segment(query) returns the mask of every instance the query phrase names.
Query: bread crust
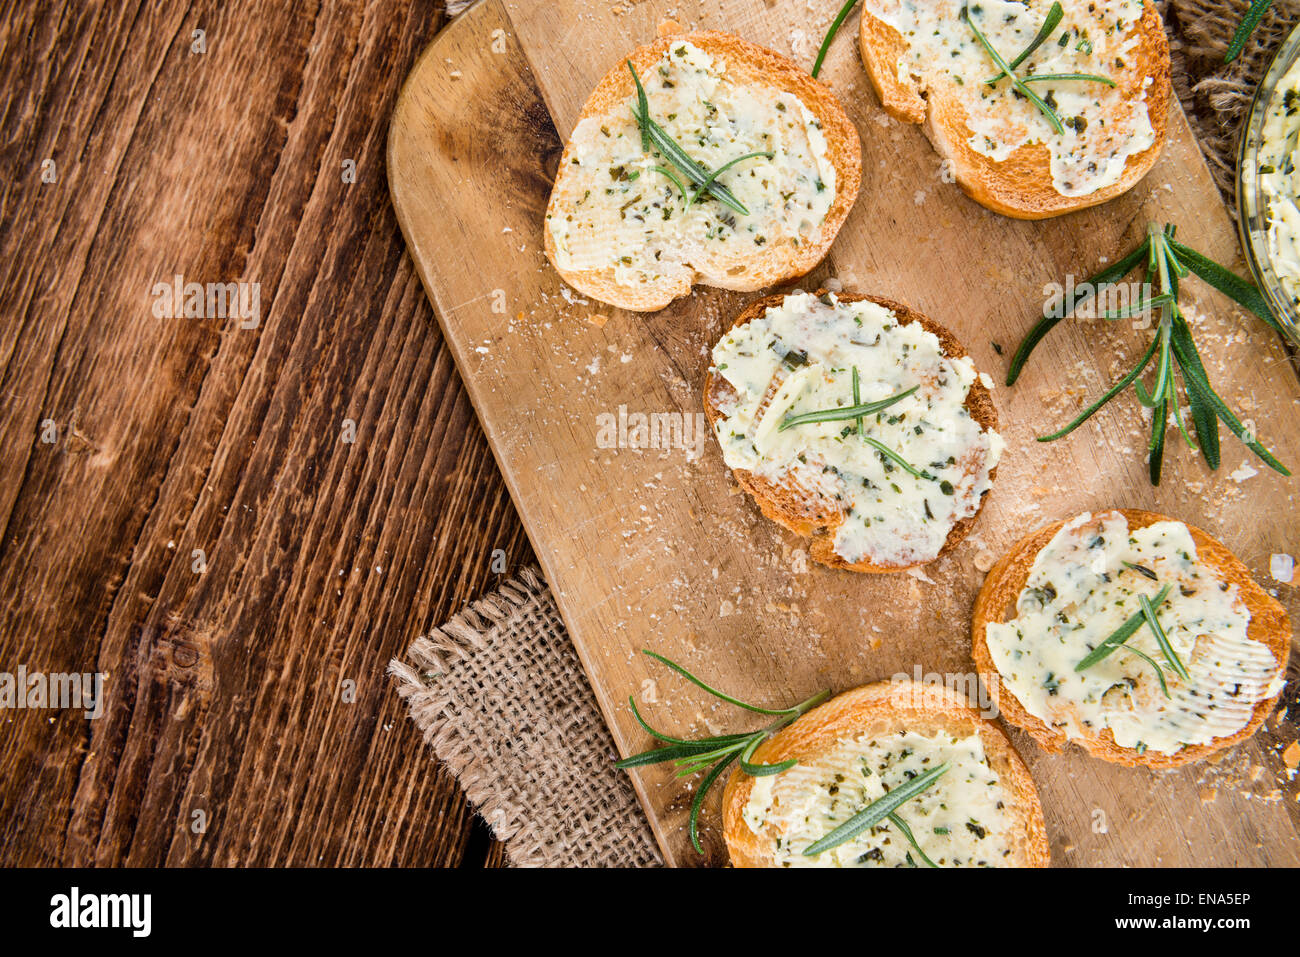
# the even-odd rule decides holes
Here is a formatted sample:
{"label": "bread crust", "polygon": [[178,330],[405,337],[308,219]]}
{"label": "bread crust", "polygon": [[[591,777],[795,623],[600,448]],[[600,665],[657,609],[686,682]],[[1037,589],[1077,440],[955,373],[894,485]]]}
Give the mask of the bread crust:
{"label": "bread crust", "polygon": [[[819,242],[802,245],[792,256],[783,249],[755,258],[755,267],[738,276],[704,278],[694,269],[688,280],[679,281],[666,276],[660,284],[628,287],[616,283],[613,269],[567,271],[559,266],[549,222],[557,201],[558,190],[552,189],[543,230],[545,254],[564,280],[576,290],[608,304],[634,311],[655,311],[690,293],[695,283],[740,291],[751,291],[805,275],[824,258],[854,204],[861,183],[861,148],[857,131],[830,90],[782,55],[728,33],[708,31],[665,36],[635,49],[604,76],[583,107],[578,121],[623,109],[636,90],[624,59],[630,60],[640,73],[650,69],[671,45],[684,40],[727,63],[729,74],[740,83],[779,88],[796,96],[821,121],[827,145],[827,156],[837,172],[836,196],[822,224]],[[557,184],[567,171],[573,144],[571,138],[561,155]]]}
{"label": "bread crust", "polygon": [[[963,737],[978,732],[988,760],[1006,791],[1012,866],[1043,867],[1050,865],[1050,851],[1041,803],[1029,771],[1008,738],[995,723],[982,717],[961,695],[946,687],[909,681],[883,681],[845,692],[807,713],[760,746],[752,759],[760,763],[775,763],[793,758],[807,762],[832,749],[844,738],[865,733],[907,730],[928,733],[941,730]],[[730,776],[723,794],[724,836],[732,864],[737,867],[773,867],[774,860],[770,843],[752,831],[743,819],[743,811],[751,795],[755,779],[736,769]]]}
{"label": "bread crust", "polygon": [[[1018,541],[991,569],[976,600],[972,624],[972,652],[979,675],[996,703],[1001,717],[1024,730],[1049,752],[1058,753],[1071,742],[1104,761],[1131,767],[1172,768],[1197,761],[1251,737],[1272,711],[1280,695],[1256,702],[1250,721],[1236,733],[1170,755],[1148,750],[1144,753],[1117,745],[1109,727],[1090,737],[1073,739],[1029,713],[1014,694],[1003,686],[987,645],[987,624],[1003,623],[1015,616],[1017,600],[1026,583],[1036,556],[1068,521],[1062,520],[1039,529]],[[1222,580],[1235,585],[1251,616],[1246,636],[1268,647],[1284,673],[1289,660],[1291,628],[1286,610],[1253,580],[1248,569],[1227,547],[1198,528],[1184,522],[1197,548],[1197,562],[1213,569]],[[1178,521],[1162,514],[1138,509],[1112,509],[1093,513],[1094,517],[1116,512],[1125,516],[1132,531],[1163,521]]]}
{"label": "bread crust", "polygon": [[[901,565],[888,565],[865,561],[850,563],[834,551],[835,532],[845,519],[832,503],[821,502],[784,485],[759,476],[745,469],[733,468],[732,472],[739,484],[755,501],[764,516],[802,537],[810,539],[809,553],[814,560],[831,567],[872,574],[892,573],[929,564],[951,551],[969,534],[985,505],[988,494],[986,490],[975,513],[957,521],[949,532],[939,553],[933,559]],[[870,301],[892,311],[901,325],[916,322],[939,339],[943,354],[952,359],[969,355],[960,341],[946,328],[923,314],[893,300],[865,294],[838,292],[835,297],[842,302]],[[990,390],[977,377],[970,389],[964,404],[973,419],[985,429],[997,430],[998,418]],[[711,371],[706,376],[703,392],[704,411],[716,439],[716,421],[722,416],[718,405],[731,384]],[[734,329],[764,314],[768,307],[779,305],[786,296],[781,293],[756,300],[738,315],[730,328]],[[989,471],[990,482],[996,480],[997,466]],[[826,293],[819,289],[817,295]]]}
{"label": "bread crust", "polygon": [[1156,138],[1150,148],[1128,158],[1120,180],[1084,197],[1066,197],[1054,189],[1048,148],[1042,143],[1025,144],[1000,163],[976,152],[968,144],[971,133],[960,105],[931,91],[926,98],[917,82],[903,82],[898,77],[897,62],[906,49],[906,41],[895,29],[864,10],[859,30],[861,59],[887,113],[901,121],[920,124],[938,152],[951,161],[957,183],[973,200],[996,212],[1018,219],[1043,219],[1101,204],[1131,189],[1152,168],[1166,140],[1171,92],[1169,48],[1161,19],[1152,2],[1146,2],[1141,19],[1133,27],[1140,38],[1135,57],[1136,68],[1125,72],[1125,81],[1138,84],[1147,76],[1153,81],[1146,91],[1148,115]]}

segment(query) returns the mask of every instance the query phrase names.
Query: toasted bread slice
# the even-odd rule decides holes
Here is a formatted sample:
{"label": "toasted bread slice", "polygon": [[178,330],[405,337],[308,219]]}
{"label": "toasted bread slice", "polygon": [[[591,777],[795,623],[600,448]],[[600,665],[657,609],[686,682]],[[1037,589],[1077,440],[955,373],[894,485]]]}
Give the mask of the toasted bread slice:
{"label": "toasted bread slice", "polygon": [[896,809],[922,849],[937,865],[1049,866],[1050,855],[1041,804],[1027,768],[1003,732],[952,689],[910,681],[880,682],[849,691],[810,711],[757,748],[753,762],[773,764],[795,759],[798,765],[777,775],[755,779],[737,768],[728,780],[723,799],[724,836],[734,867],[865,864],[894,865],[922,862],[912,845],[889,820],[837,849],[809,858],[802,850],[892,788],[946,759],[951,767],[932,787]]}
{"label": "toasted bread slice", "polygon": [[703,32],[665,37],[636,49],[628,57],[645,85],[650,114],[694,160],[711,171],[754,151],[771,151],[776,155],[749,159],[721,172],[716,182],[730,191],[749,213],[745,216],[707,194],[691,204],[681,190],[694,193],[691,181],[653,146],[646,152],[633,110],[638,100],[633,76],[623,60],[611,69],[589,98],[562,156],[547,211],[544,232],[545,253],[560,274],[574,289],[608,304],[636,311],[654,311],[689,293],[694,283],[735,290],[753,290],[805,274],[824,257],[856,199],[862,171],[858,133],[832,94],[805,71],[778,54],[727,33]]}
{"label": "toasted bread slice", "polygon": [[[1156,686],[1148,687],[1145,704],[1178,709],[1187,701],[1189,718],[1208,722],[1199,737],[1211,728],[1224,732],[1172,752],[1135,744],[1120,745],[1111,727],[1081,725],[1084,710],[1059,689],[1052,694],[1065,697],[1050,721],[1034,713],[1011,686],[1018,684],[1000,673],[990,646],[989,626],[1019,619],[1018,602],[1039,556],[1068,524],[1064,521],[1045,526],[1021,540],[991,569],[975,604],[972,630],[973,657],[983,681],[996,700],[1002,718],[1028,732],[1046,751],[1059,752],[1071,741],[1100,759],[1123,765],[1167,768],[1194,762],[1250,737],[1273,709],[1280,694],[1290,651],[1291,625],[1285,609],[1253,581],[1247,568],[1228,548],[1198,528],[1184,524],[1195,550],[1194,567],[1218,585],[1209,589],[1229,596],[1236,586],[1235,608],[1250,613],[1245,636],[1257,645],[1216,662],[1208,662],[1209,653],[1222,654],[1213,635],[1197,635],[1191,653],[1179,656],[1193,680],[1182,684],[1162,660],[1171,697],[1166,699]],[[1138,530],[1175,520],[1144,510],[1118,509],[1075,518],[1080,536],[1094,534],[1108,518],[1118,515],[1126,521],[1130,537]],[[1118,689],[1125,698],[1155,677],[1151,665],[1132,657],[1126,661],[1138,668],[1133,692]],[[1150,569],[1181,593],[1188,581],[1160,564]],[[1157,618],[1170,633],[1174,614],[1169,603],[1156,606]],[[1073,663],[1092,649],[1091,640],[1066,651]],[[1106,574],[1148,577],[1145,571],[1127,566],[1121,574],[1109,565]],[[1140,642],[1147,631],[1145,626],[1124,644]],[[1032,698],[1028,680],[1019,686],[1021,695]],[[1102,662],[1125,661],[1118,650]],[[1152,659],[1162,659],[1161,652],[1150,646]],[[1127,708],[1117,721],[1138,713]],[[1199,588],[1190,583],[1190,598]],[[1198,730],[1193,722],[1182,730]],[[1218,710],[1224,717],[1210,718]]]}
{"label": "toasted bread slice", "polygon": [[[895,551],[847,555],[837,549],[837,536],[851,515],[852,495],[790,471],[777,474],[760,474],[755,469],[740,466],[724,443],[723,455],[739,484],[753,497],[763,514],[796,534],[810,539],[809,554],[821,564],[866,573],[888,573],[926,564],[947,553],[966,537],[975,523],[996,474],[996,462],[1002,446],[996,432],[997,414],[990,392],[970,362],[965,349],[950,331],[926,316],[890,299],[846,292],[833,294],[838,304],[872,303],[893,315],[891,322],[902,328],[913,324],[937,340],[938,352],[944,362],[955,360],[968,371],[969,385],[960,406],[962,418],[972,420],[981,439],[974,445],[943,451],[956,459],[957,485],[965,513],[954,512],[950,527],[937,543],[932,533],[928,549],[910,554]],[[714,363],[704,383],[704,410],[719,442],[741,396],[716,364],[728,334],[714,351]],[[945,480],[941,464],[928,461],[908,464],[927,470],[935,466],[936,494],[914,502],[910,533],[919,533],[932,510],[956,505],[952,483]],[[780,308],[797,296],[809,302],[814,296],[796,293],[774,295],[752,302],[734,321],[733,331],[765,316],[769,308]],[[877,484],[889,484],[889,477],[905,484],[910,480],[904,471],[895,470],[883,455],[875,452],[888,481],[876,477]],[[796,350],[806,349],[809,344],[793,341],[785,344]],[[868,401],[881,397],[865,390],[862,398]],[[835,428],[852,426],[853,422],[836,422]],[[912,373],[905,384],[921,381]],[[825,291],[817,293],[818,302],[827,298]],[[875,384],[862,379],[863,390]],[[936,368],[929,378],[936,378],[942,369]],[[986,441],[991,448],[980,448],[979,441]],[[878,427],[867,422],[868,433]],[[893,412],[908,408],[901,403]],[[906,352],[901,346],[896,358]]]}
{"label": "toasted bread slice", "polygon": [[[992,87],[983,83],[999,71],[959,13],[963,0],[918,0],[914,7],[890,0],[867,0],[860,24],[860,56],[886,110],[898,120],[922,124],[936,150],[949,161],[957,182],[975,201],[996,212],[1020,219],[1041,219],[1100,204],[1130,189],[1152,168],[1166,137],[1170,90],[1170,60],[1166,37],[1155,3],[1126,0],[1061,0],[1066,18],[1016,71],[1022,78],[1031,74],[1087,73],[1109,77],[1117,86],[1081,81],[1032,83],[1032,90],[1050,103],[1061,99],[1057,112],[1066,125],[1059,138],[1038,108],[1014,92],[1005,77]],[[1033,0],[1002,6],[994,0],[973,7],[987,37],[1008,63],[1029,44],[1048,15],[1052,0]],[[1053,155],[1061,156],[1059,175],[1053,172]],[[924,21],[941,17],[939,32]],[[906,38],[898,26],[915,33]]]}

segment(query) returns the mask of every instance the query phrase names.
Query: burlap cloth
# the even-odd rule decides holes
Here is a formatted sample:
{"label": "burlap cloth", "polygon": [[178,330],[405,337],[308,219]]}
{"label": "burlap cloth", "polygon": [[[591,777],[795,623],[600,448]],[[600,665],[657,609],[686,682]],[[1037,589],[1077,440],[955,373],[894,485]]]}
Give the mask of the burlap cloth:
{"label": "burlap cloth", "polygon": [[[528,866],[643,866],[662,862],[649,828],[624,773],[614,770],[615,748],[550,593],[537,568],[531,567],[408,649],[406,661],[394,660],[389,668],[434,754],[456,775],[466,794],[502,841],[512,864]],[[1173,83],[1228,207],[1235,208],[1234,181],[1237,133],[1270,56],[1300,18],[1300,0],[1276,0],[1238,61],[1224,66],[1222,56],[1249,0],[1171,0],[1161,5],[1171,45]],[[468,2],[449,0],[449,13],[459,13]]]}

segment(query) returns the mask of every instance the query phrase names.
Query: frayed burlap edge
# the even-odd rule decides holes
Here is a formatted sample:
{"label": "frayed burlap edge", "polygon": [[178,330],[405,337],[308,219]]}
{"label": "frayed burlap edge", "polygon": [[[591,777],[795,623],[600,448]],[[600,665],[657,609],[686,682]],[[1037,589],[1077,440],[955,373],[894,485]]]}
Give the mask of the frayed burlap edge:
{"label": "frayed burlap edge", "polygon": [[408,649],[405,660],[394,659],[387,670],[398,680],[398,692],[408,703],[410,715],[438,759],[450,769],[475,807],[506,847],[507,857],[514,866],[644,866],[662,863],[652,833],[625,774],[612,767],[617,752],[547,585],[536,567],[529,567],[428,635],[420,637]]}

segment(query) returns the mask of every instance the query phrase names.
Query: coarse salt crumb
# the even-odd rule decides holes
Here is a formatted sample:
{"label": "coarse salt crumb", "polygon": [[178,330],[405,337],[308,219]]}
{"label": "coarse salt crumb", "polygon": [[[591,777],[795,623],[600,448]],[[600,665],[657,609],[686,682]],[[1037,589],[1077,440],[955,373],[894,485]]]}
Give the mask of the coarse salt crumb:
{"label": "coarse salt crumb", "polygon": [[1286,553],[1275,553],[1270,556],[1270,573],[1274,580],[1283,583],[1291,583],[1294,575],[1294,560],[1292,556]]}
{"label": "coarse salt crumb", "polygon": [[1229,477],[1235,482],[1239,484],[1259,474],[1257,470],[1250,466],[1248,462],[1244,461],[1240,467],[1232,472]]}

